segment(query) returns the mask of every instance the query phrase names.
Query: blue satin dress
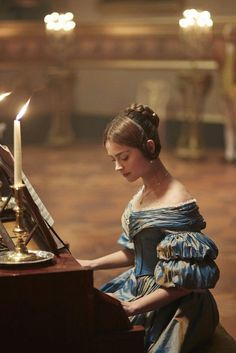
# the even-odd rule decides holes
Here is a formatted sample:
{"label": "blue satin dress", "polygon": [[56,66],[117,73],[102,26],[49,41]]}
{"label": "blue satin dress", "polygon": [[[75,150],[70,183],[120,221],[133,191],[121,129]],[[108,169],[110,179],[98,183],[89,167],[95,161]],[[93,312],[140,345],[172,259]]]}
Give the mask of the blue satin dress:
{"label": "blue satin dress", "polygon": [[135,252],[135,266],[104,285],[100,290],[113,293],[122,301],[133,301],[160,288],[186,288],[191,290],[190,294],[174,301],[162,308],[130,317],[131,323],[135,325],[143,325],[145,329],[145,352],[152,353],[187,353],[208,341],[214,332],[219,320],[218,310],[214,299],[208,288],[214,287],[219,277],[219,270],[214,261],[218,254],[217,248],[213,241],[201,232],[206,225],[195,200],[173,207],[169,207],[144,211],[134,211],[130,202],[122,216],[123,231],[117,243]]}

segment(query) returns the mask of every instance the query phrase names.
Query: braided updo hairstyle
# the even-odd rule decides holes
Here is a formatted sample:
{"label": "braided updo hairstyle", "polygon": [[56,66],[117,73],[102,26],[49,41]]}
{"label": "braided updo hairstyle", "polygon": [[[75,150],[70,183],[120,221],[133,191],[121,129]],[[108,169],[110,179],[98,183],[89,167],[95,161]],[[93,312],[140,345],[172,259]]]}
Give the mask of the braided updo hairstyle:
{"label": "braided updo hairstyle", "polygon": [[[103,141],[105,145],[108,140],[119,144],[137,148],[142,152],[145,157],[151,160],[157,158],[161,150],[161,146],[159,137],[158,132],[159,118],[156,113],[147,106],[139,104],[134,103],[129,106],[121,113],[116,116],[108,125],[105,130],[104,135]],[[147,147],[147,141],[151,139],[155,144],[155,150],[152,152],[149,151]]]}

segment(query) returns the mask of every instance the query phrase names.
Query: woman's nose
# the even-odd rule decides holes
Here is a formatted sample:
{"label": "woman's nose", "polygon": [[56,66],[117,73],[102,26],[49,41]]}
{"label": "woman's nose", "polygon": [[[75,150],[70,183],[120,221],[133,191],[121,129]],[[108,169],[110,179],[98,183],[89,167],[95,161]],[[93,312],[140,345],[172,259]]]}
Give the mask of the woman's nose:
{"label": "woman's nose", "polygon": [[123,168],[123,167],[117,160],[115,163],[115,170],[118,171],[122,170]]}

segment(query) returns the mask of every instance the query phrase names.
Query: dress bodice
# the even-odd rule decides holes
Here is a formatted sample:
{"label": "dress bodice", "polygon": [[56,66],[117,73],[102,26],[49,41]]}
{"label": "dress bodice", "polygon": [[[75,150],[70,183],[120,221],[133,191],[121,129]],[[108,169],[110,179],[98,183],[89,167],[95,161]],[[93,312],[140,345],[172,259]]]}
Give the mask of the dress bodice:
{"label": "dress bodice", "polygon": [[214,242],[200,231],[206,226],[204,220],[198,211],[198,207],[195,201],[171,207],[141,211],[135,211],[132,206],[132,199],[123,214],[122,219],[123,231],[117,243],[135,253],[135,265],[107,283],[101,289],[107,293],[113,293],[119,300],[127,302],[134,301],[157,291],[161,288],[182,288],[189,289],[189,294],[171,302],[161,308],[155,307],[150,311],[131,316],[130,320],[132,324],[145,326],[145,352],[160,353],[171,353],[190,352],[211,336],[218,322],[219,317],[216,305],[208,288],[213,288],[219,277],[219,271],[214,261],[218,252]]}
{"label": "dress bodice", "polygon": [[121,219],[123,229],[129,239],[131,239],[142,230],[146,228],[153,228],[175,230],[200,230],[205,228],[206,224],[202,216],[199,212],[199,209],[197,205],[195,200],[180,204],[176,206],[161,208],[154,209],[141,211],[134,211],[132,204],[132,202],[129,203],[124,212]]}
{"label": "dress bodice", "polygon": [[135,258],[135,272],[136,276],[149,275],[153,275],[157,262],[157,254],[156,252],[157,246],[163,237],[162,233],[154,228],[145,229],[135,236],[134,240]]}
{"label": "dress bodice", "polygon": [[133,249],[135,253],[135,276],[154,275],[158,284],[164,287],[207,288],[213,288],[219,277],[219,270],[214,261],[218,254],[218,250],[213,241],[200,231],[206,226],[206,224],[195,201],[191,201],[177,206],[143,211],[134,211],[131,204],[129,204],[123,214],[122,218],[123,232],[119,239],[118,243],[130,249]]}

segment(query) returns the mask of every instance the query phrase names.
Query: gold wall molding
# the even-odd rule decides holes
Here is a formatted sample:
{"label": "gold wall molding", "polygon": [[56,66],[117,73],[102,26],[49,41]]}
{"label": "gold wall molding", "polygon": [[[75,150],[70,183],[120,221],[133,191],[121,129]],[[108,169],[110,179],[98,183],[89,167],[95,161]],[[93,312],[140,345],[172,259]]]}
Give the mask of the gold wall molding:
{"label": "gold wall molding", "polygon": [[[184,61],[189,60],[188,56],[188,52],[179,38],[179,26],[175,23],[159,23],[113,24],[104,23],[102,24],[84,24],[79,26],[76,30],[73,38],[67,48],[63,48],[64,43],[62,39],[57,39],[59,51],[54,49],[48,41],[48,37],[45,31],[44,24],[35,22],[6,22],[2,21],[0,24],[0,67],[7,67],[24,66],[26,65],[43,67],[56,64],[64,54],[64,64],[68,66],[83,63],[83,67],[87,60],[89,68],[93,62],[95,66],[104,65],[100,62],[114,62],[114,67],[118,67],[119,63],[123,67],[124,63],[136,64],[139,69],[143,63],[145,69],[147,62],[153,67],[153,61],[159,61],[160,63],[155,65],[157,69],[163,67],[163,61]],[[221,46],[223,41],[217,33],[213,38],[213,45]],[[198,59],[209,60],[213,60],[213,54],[210,46],[205,56]]]}
{"label": "gold wall molding", "polygon": [[127,13],[131,13],[139,14],[156,12],[157,13],[181,13],[185,5],[186,0],[170,0],[167,2],[163,0],[156,1],[150,0],[99,0],[97,7],[101,12],[110,14],[115,12],[121,14]]}
{"label": "gold wall molding", "polygon": [[[189,60],[103,60],[99,61],[89,60],[81,60],[79,59],[71,62],[71,67],[74,68],[78,67],[82,69],[126,69],[135,70],[139,69],[146,70],[169,70],[167,71],[192,70],[193,68],[193,62]],[[213,71],[217,70],[218,66],[214,60],[198,60],[194,62],[194,68],[198,70],[202,70]]]}
{"label": "gold wall molding", "polygon": [[[68,57],[67,66],[71,61],[79,63],[87,60],[90,68],[92,62],[99,66],[101,61],[116,61],[115,67],[120,63],[123,65],[124,61],[129,61],[142,63],[146,65],[145,61],[150,61],[176,60],[180,61],[188,59],[187,52],[179,38],[179,33],[178,18],[169,16],[161,18],[153,19],[131,23],[119,22],[110,23],[105,21],[91,24],[81,24],[76,27],[74,39],[71,42],[70,54]],[[57,53],[53,53],[48,44],[48,38],[46,34],[44,24],[39,22],[25,21],[0,21],[0,65],[11,67],[17,65],[38,65],[42,67],[52,64],[57,60]],[[214,47],[220,49],[223,45],[222,32],[223,26],[227,23],[236,23],[236,16],[229,16],[227,17],[219,17],[214,19],[214,29],[212,45],[203,59],[208,60],[214,59]]]}
{"label": "gold wall molding", "polygon": [[[73,140],[73,136],[70,123],[70,117],[72,106],[70,100],[73,95],[68,89],[69,84],[74,89],[70,76],[77,78],[76,74],[83,69],[91,71],[92,76],[92,69],[104,69],[151,70],[161,70],[172,71],[174,75],[192,70],[193,66],[187,51],[179,37],[179,29],[177,17],[147,22],[123,23],[111,23],[107,22],[92,24],[83,24],[76,26],[74,35],[70,41],[64,41],[62,37],[57,40],[48,37],[43,23],[26,21],[0,21],[0,68],[1,80],[0,87],[4,90],[14,90],[15,102],[10,106],[2,107],[3,113],[10,117],[15,116],[14,110],[18,102],[25,101],[32,93],[37,92],[33,96],[32,115],[43,115],[49,112],[52,116],[48,139],[52,144],[63,144]],[[210,71],[217,70],[217,65],[214,59],[213,49],[215,45],[219,51],[224,44],[220,30],[225,22],[221,21],[215,26],[213,40],[205,56],[194,62],[196,69]],[[98,90],[102,85],[98,83]],[[63,116],[58,113],[64,111]],[[52,95],[56,92],[56,98]]]}

